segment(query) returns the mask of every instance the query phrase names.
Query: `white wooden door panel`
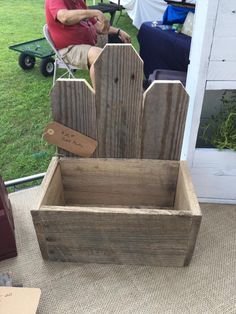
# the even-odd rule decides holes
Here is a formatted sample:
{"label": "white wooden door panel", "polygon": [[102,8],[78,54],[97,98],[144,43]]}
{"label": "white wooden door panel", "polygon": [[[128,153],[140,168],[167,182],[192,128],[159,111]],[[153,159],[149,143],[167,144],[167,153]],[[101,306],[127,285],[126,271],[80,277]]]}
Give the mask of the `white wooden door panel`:
{"label": "white wooden door panel", "polygon": [[234,0],[220,0],[218,9],[218,13],[215,31],[215,37],[236,37],[236,1]]}
{"label": "white wooden door panel", "polygon": [[210,201],[218,201],[223,202],[227,199],[229,203],[236,203],[236,153],[229,150],[220,151],[216,149],[196,149],[195,151],[192,169],[191,170],[193,181],[197,194],[200,199],[204,198]]}
{"label": "white wooden door panel", "polygon": [[[236,61],[236,37],[227,37],[229,38],[216,37],[215,39],[214,37],[212,48],[210,60],[215,61]],[[235,29],[236,27],[236,21],[235,23]]]}
{"label": "white wooden door panel", "polygon": [[229,81],[236,80],[236,61],[223,62],[221,61],[210,61],[208,71],[207,80],[219,80],[224,81],[228,80]]}
{"label": "white wooden door panel", "polygon": [[181,157],[188,160],[191,170],[193,181],[198,197],[201,201],[229,203],[236,204],[236,152],[220,152],[216,150],[200,149],[195,149],[205,91],[207,89],[213,89],[217,90],[226,89],[236,89],[236,0],[199,0],[197,3],[191,49],[186,88],[190,96],[190,101],[183,148]]}

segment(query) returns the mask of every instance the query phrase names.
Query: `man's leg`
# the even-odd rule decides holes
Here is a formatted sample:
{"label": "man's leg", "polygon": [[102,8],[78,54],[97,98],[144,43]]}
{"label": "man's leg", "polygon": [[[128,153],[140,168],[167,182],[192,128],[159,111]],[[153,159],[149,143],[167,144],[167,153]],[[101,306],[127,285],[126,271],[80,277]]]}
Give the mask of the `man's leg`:
{"label": "man's leg", "polygon": [[98,47],[93,46],[89,49],[88,54],[88,64],[90,68],[90,76],[92,83],[94,90],[95,88],[95,82],[94,67],[94,63],[97,58],[101,52],[102,50],[102,49]]}
{"label": "man's leg", "polygon": [[90,69],[90,75],[93,87],[95,87],[94,65],[93,64],[96,59],[100,53],[101,53],[102,49],[98,47],[87,45],[76,45],[74,46],[70,46],[66,48],[59,50],[60,53],[62,58],[68,63],[77,67],[81,69]]}

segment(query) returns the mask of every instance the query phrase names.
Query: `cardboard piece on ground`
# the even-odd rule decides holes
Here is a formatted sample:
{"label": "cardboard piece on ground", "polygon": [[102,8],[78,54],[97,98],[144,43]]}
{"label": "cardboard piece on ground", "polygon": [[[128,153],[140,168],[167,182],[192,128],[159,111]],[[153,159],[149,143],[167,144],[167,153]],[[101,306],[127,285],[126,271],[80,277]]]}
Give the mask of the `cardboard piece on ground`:
{"label": "cardboard piece on ground", "polygon": [[58,147],[62,148],[67,151],[78,155],[84,157],[90,157],[94,152],[97,146],[97,141],[65,126],[57,122],[52,122],[47,125],[45,130],[44,137],[48,143],[57,145]]}
{"label": "cardboard piece on ground", "polygon": [[27,288],[5,287],[0,287],[0,313],[15,314],[35,314],[38,306],[41,293],[41,290],[37,288]]}

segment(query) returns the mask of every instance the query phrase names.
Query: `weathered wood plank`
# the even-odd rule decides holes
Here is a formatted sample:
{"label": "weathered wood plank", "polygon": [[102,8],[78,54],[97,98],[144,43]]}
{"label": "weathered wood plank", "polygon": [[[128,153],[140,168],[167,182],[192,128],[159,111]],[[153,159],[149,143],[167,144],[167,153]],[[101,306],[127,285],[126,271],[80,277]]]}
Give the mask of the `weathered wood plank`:
{"label": "weathered wood plank", "polygon": [[175,210],[189,210],[194,215],[201,216],[201,210],[195,193],[190,174],[188,168],[188,166],[186,161],[180,161],[180,164],[178,178],[176,190],[175,202],[174,206]]}
{"label": "weathered wood plank", "polygon": [[199,231],[202,218],[200,215],[194,215],[192,218],[192,222],[191,231],[189,235],[188,248],[187,253],[185,259],[184,266],[190,265],[189,264],[192,258],[195,247],[196,242],[198,234]]}
{"label": "weathered wood plank", "polygon": [[42,223],[41,218],[41,214],[42,210],[41,209],[39,210],[31,210],[31,214],[34,226],[38,241],[41,253],[43,258],[45,259],[49,259],[48,250],[46,243],[46,238],[44,229]]}
{"label": "weathered wood plank", "polygon": [[143,123],[142,146],[142,152],[141,154],[142,158],[152,159],[173,160],[179,160],[181,152],[188,104],[188,100],[189,98],[184,88],[180,82],[174,81],[155,81],[144,94],[144,108]]}
{"label": "weathered wood plank", "polygon": [[95,62],[96,101],[98,132],[98,140],[99,144],[98,151],[99,157],[114,158],[140,158],[140,140],[142,108],[142,90],[143,62],[134,50],[131,45],[114,45],[110,44],[105,47],[101,54]]}
{"label": "weathered wood plank", "polygon": [[35,207],[35,209],[40,209],[41,206],[46,194],[47,194],[49,187],[50,189],[51,182],[55,172],[58,167],[58,157],[53,157],[49,165],[45,176],[41,184],[40,195],[39,199],[39,203],[38,206]]}
{"label": "weathered wood plank", "polygon": [[53,174],[52,175],[50,183],[42,200],[41,205],[41,206],[46,205],[55,205],[53,206],[60,205],[65,205],[64,194],[64,189],[63,187],[61,173],[60,164],[58,163],[56,168]]}
{"label": "weathered wood plank", "polygon": [[189,235],[188,248],[184,264],[186,266],[188,265],[192,257],[195,246],[196,241],[200,226],[202,217],[201,210],[196,196],[187,165],[187,161],[180,161],[180,165],[177,185],[175,201],[175,210],[189,210],[192,216],[192,222],[191,231]]}
{"label": "weathered wood plank", "polygon": [[129,159],[125,160],[113,159],[82,159],[78,160],[72,159],[63,159],[60,160],[66,204],[95,205],[111,205],[144,206],[169,207],[173,206],[179,165],[179,162],[170,162],[154,160],[137,160]]}
{"label": "weathered wood plank", "polygon": [[111,212],[119,214],[119,213],[126,214],[151,215],[156,215],[175,216],[173,215],[180,216],[187,216],[192,217],[192,213],[190,211],[186,211],[174,210],[173,208],[169,207],[165,207],[143,206],[130,206],[110,205],[106,205],[105,207],[100,205],[98,206],[94,206],[86,205],[82,206],[78,204],[74,205],[69,204],[64,206],[44,205],[40,208],[40,210],[49,211],[53,210],[57,211],[78,212],[90,212],[105,213],[109,213]]}
{"label": "weathered wood plank", "polygon": [[188,236],[191,231],[192,222],[192,218],[188,216],[165,215],[151,214],[147,215],[143,214],[139,215],[126,213],[115,213],[111,211],[110,213],[103,213],[93,212],[91,208],[91,212],[85,211],[74,212],[51,210],[40,210],[40,216],[45,236],[45,241],[40,243],[40,246],[45,247],[51,260],[104,263],[133,264],[142,264],[166,266],[183,266],[188,248]]}
{"label": "weathered wood plank", "polygon": [[[54,121],[58,122],[66,126],[83,134],[96,140],[97,138],[96,112],[94,91],[90,86],[85,80],[75,79],[58,79],[52,91],[51,97],[52,107],[52,112]],[[64,156],[77,156],[64,150],[59,148],[58,152]],[[96,151],[94,154],[96,155]]]}

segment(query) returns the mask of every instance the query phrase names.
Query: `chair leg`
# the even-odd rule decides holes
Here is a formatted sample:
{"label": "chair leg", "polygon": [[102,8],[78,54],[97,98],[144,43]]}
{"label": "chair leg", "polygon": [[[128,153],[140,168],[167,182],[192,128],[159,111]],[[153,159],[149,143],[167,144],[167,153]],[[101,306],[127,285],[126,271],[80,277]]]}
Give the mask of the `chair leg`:
{"label": "chair leg", "polygon": [[121,16],[122,16],[122,9],[119,13],[119,15],[117,19],[116,24],[117,25],[119,21]]}
{"label": "chair leg", "polygon": [[110,13],[111,16],[110,21],[110,25],[112,26],[115,18],[116,12],[115,10],[114,12]]}
{"label": "chair leg", "polygon": [[57,66],[57,62],[55,60],[54,64],[54,68],[53,79],[53,87],[55,85],[56,77]]}

